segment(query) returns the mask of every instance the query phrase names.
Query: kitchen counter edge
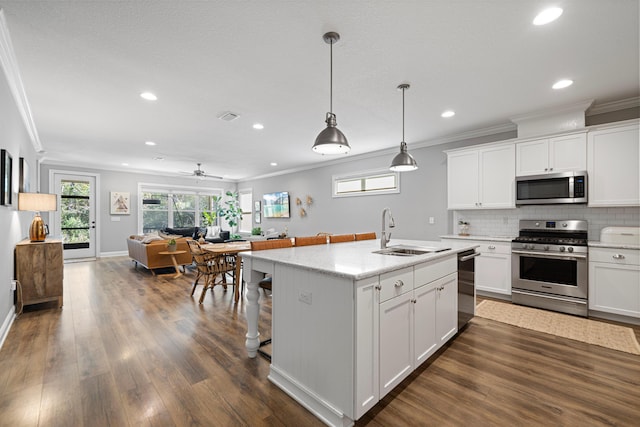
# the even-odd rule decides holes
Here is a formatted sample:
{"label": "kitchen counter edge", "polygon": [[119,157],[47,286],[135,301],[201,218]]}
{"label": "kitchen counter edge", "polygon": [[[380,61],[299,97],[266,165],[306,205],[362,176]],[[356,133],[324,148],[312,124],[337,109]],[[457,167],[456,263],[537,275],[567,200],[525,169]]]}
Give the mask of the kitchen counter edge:
{"label": "kitchen counter edge", "polygon": [[[287,248],[253,252],[242,252],[241,257],[257,260],[278,263],[316,272],[324,273],[334,276],[355,280],[361,280],[439,259],[479,247],[480,245],[461,243],[456,245],[446,244],[452,247],[446,251],[415,256],[401,257],[385,255],[379,255],[383,265],[378,267],[357,267],[363,271],[357,272],[340,271],[323,266],[319,263],[306,260],[300,261],[295,258],[280,257],[278,253],[282,254],[293,249],[315,248],[312,246]],[[435,243],[443,242],[432,242],[405,240],[398,241],[394,239],[393,245],[404,244],[419,246],[431,246]],[[349,245],[357,244],[358,242],[321,245],[316,246],[324,247],[345,248]],[[368,246],[362,246],[362,256],[369,256],[372,248]]]}
{"label": "kitchen counter edge", "polygon": [[488,241],[501,242],[506,242],[511,243],[515,237],[507,236],[496,236],[474,235],[462,236],[460,235],[453,234],[449,235],[438,236],[441,238],[465,240]]}

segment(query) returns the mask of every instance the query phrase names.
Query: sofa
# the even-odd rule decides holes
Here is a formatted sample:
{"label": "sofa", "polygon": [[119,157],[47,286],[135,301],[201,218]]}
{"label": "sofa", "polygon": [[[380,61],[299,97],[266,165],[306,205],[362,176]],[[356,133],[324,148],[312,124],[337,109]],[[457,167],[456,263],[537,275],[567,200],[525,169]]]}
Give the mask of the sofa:
{"label": "sofa", "polygon": [[[171,256],[167,255],[160,255],[159,252],[167,251],[167,240],[161,238],[153,239],[143,236],[139,236],[131,235],[127,240],[127,244],[129,256],[137,265],[139,264],[152,271],[158,268],[173,267],[173,262]],[[185,253],[175,255],[176,261],[178,265],[190,265],[192,262],[192,257],[187,242],[190,237],[182,237],[176,239],[177,245],[177,251],[185,251]]]}

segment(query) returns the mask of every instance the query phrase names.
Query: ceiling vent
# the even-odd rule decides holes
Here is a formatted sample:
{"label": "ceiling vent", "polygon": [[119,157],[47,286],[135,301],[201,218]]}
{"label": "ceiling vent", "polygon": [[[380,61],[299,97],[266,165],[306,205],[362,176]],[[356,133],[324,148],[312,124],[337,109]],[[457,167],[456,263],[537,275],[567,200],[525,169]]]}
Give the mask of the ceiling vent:
{"label": "ceiling vent", "polygon": [[228,111],[227,111],[218,116],[218,119],[229,122],[235,120],[241,116],[239,114]]}

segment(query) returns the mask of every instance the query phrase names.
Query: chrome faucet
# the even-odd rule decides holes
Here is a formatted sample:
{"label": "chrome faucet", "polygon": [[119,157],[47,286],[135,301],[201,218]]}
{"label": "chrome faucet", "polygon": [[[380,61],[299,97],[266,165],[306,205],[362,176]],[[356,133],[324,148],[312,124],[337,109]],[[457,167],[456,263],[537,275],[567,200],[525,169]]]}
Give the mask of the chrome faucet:
{"label": "chrome faucet", "polygon": [[382,213],[382,220],[381,243],[381,249],[386,249],[387,244],[390,240],[391,233],[389,232],[387,236],[385,221],[385,216],[387,212],[389,215],[389,219],[388,228],[394,228],[395,224],[393,216],[389,207],[385,207]]}

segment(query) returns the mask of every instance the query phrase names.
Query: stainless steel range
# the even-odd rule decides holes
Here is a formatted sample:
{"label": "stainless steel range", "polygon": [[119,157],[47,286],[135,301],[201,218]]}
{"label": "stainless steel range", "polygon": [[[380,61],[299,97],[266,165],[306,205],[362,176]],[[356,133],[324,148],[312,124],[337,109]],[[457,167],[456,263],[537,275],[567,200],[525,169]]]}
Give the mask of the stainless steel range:
{"label": "stainless steel range", "polygon": [[583,220],[520,220],[518,237],[512,241],[512,299],[514,303],[552,310],[586,317],[588,313],[588,223]]}

